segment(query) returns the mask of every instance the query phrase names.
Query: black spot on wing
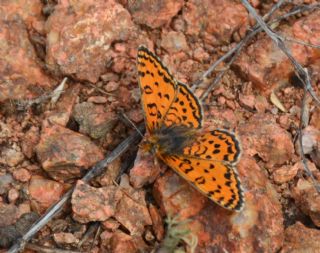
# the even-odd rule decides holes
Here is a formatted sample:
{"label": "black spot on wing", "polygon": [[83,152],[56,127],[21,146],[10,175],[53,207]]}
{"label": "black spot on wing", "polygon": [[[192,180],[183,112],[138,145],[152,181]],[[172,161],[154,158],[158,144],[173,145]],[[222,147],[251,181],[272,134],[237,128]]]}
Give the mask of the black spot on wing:
{"label": "black spot on wing", "polygon": [[145,75],[145,73],[141,71],[138,71],[138,75],[142,77],[146,76]]}
{"label": "black spot on wing", "polygon": [[205,184],[206,181],[204,177],[201,176],[196,178],[195,179],[196,184]]}
{"label": "black spot on wing", "polygon": [[149,85],[145,85],[143,89],[145,94],[148,94],[149,95],[153,93],[153,91],[151,87]]}

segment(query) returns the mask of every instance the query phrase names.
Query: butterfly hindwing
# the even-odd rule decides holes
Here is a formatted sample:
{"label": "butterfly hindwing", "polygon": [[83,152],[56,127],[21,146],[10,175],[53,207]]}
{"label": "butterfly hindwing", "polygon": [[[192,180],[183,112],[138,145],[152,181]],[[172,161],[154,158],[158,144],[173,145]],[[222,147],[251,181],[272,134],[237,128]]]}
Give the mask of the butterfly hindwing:
{"label": "butterfly hindwing", "polygon": [[225,130],[213,130],[213,131],[202,133],[195,136],[193,142],[183,149],[183,155],[185,156],[218,161],[222,161],[233,164],[237,162],[241,152],[239,142],[234,134]]}
{"label": "butterfly hindwing", "polygon": [[163,161],[181,176],[207,197],[226,209],[238,211],[242,209],[244,201],[243,200],[243,194],[238,176],[234,167],[221,161],[213,161],[192,157],[186,157],[178,155],[169,155],[161,157]]}
{"label": "butterfly hindwing", "polygon": [[165,115],[163,123],[168,127],[173,125],[178,126],[182,125],[189,128],[197,129],[201,128],[202,124],[202,117],[203,119],[202,109],[198,99],[189,89],[185,84],[179,82],[177,86],[178,86],[178,91],[175,99],[171,105],[166,115]]}
{"label": "butterfly hindwing", "polygon": [[137,61],[137,65],[139,77],[139,81],[141,93],[141,97],[142,105],[144,111],[147,128],[150,133],[154,132],[155,129],[159,129],[162,123],[163,119],[170,107],[176,96],[177,88],[177,83],[168,70],[154,54],[141,45],[138,49]]}

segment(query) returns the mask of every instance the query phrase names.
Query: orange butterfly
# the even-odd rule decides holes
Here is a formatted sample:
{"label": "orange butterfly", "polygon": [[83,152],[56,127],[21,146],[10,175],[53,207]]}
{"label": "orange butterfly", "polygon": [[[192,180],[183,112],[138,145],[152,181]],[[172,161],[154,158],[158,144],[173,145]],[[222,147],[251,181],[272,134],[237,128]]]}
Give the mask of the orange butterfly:
{"label": "orange butterfly", "polygon": [[243,193],[235,167],[240,155],[240,149],[238,139],[231,133],[224,130],[215,130],[207,132],[198,131],[202,126],[203,113],[199,101],[186,85],[175,80],[168,70],[156,56],[145,47],[141,46],[138,49],[137,64],[141,94],[141,100],[144,113],[147,130],[147,138],[143,145],[145,149],[152,152],[197,189],[210,199],[226,209],[240,211],[244,204]]}

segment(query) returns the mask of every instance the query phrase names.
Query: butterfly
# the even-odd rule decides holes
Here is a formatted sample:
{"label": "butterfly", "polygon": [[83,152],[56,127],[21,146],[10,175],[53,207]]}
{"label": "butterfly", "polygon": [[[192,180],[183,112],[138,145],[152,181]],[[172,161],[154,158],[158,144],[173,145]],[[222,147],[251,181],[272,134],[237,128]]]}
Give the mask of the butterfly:
{"label": "butterfly", "polygon": [[240,211],[243,207],[244,203],[243,191],[235,167],[241,152],[239,142],[234,134],[225,130],[202,131],[203,114],[201,105],[198,99],[186,85],[176,80],[156,55],[151,52],[144,46],[139,46],[137,56],[137,65],[142,106],[145,120],[147,133],[142,145],[144,149],[153,153],[166,164],[198,190],[214,202],[223,207],[230,210]]}

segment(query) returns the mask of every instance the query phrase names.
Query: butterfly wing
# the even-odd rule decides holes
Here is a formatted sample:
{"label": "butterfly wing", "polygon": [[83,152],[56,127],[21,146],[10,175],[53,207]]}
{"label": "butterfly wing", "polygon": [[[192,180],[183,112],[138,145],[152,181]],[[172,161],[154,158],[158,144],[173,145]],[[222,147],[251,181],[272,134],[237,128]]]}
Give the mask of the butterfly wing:
{"label": "butterfly wing", "polygon": [[[235,169],[233,166],[237,161],[240,154],[239,144],[234,135],[226,131],[218,130],[196,135],[193,140],[175,154],[172,149],[169,153],[163,154],[157,154],[163,161],[200,191],[215,202],[224,207],[231,210],[241,210],[243,203],[242,189]],[[170,131],[179,133],[183,126],[187,129],[197,129],[201,128],[203,115],[199,101],[186,85],[177,82],[156,56],[144,47],[139,47],[137,60],[142,104],[148,131],[152,134],[157,130],[162,131],[162,129],[179,129],[179,131]],[[181,133],[188,133],[184,129]],[[163,150],[168,150],[165,146]]]}
{"label": "butterfly wing", "polygon": [[214,202],[227,209],[231,210],[240,211],[242,208],[244,203],[243,196],[243,192],[241,188],[240,181],[236,172],[235,168],[231,165],[221,161],[214,161],[191,157],[185,157],[177,155],[167,155],[160,158],[169,166],[198,190]]}
{"label": "butterfly wing", "polygon": [[232,210],[240,211],[244,203],[242,190],[240,185],[240,181],[234,166],[237,161],[241,151],[239,143],[235,136],[231,132],[220,130],[216,130],[208,132],[202,133],[194,136],[195,139],[190,142],[182,149],[181,153],[175,154],[159,154],[160,158],[170,167],[190,183],[197,189],[213,201],[225,208]]}
{"label": "butterfly wing", "polygon": [[240,145],[235,135],[225,130],[215,130],[203,133],[196,135],[194,140],[186,147],[183,148],[182,155],[189,157],[195,157],[203,159],[213,160],[218,161],[223,161],[231,164],[235,164],[238,160],[241,152]]}
{"label": "butterfly wing", "polygon": [[164,118],[163,123],[165,126],[169,127],[173,125],[178,126],[184,126],[190,128],[197,129],[201,128],[203,115],[201,106],[198,99],[189,89],[185,84],[179,82],[177,85],[178,87],[178,91],[175,99],[171,105],[169,109]]}
{"label": "butterfly wing", "polygon": [[162,125],[169,127],[173,125],[178,126],[184,126],[188,128],[198,129],[201,128],[203,115],[201,106],[198,100],[185,84],[176,81],[168,70],[154,54],[144,47],[140,45],[138,52],[137,61],[142,104],[145,115],[146,124],[149,131],[151,134],[156,129],[160,129]]}
{"label": "butterfly wing", "polygon": [[177,87],[177,83],[173,77],[168,70],[155,55],[146,48],[142,46],[138,47],[137,64],[139,78],[139,82],[141,93],[141,97],[142,105],[145,116],[145,121],[149,132],[153,133],[155,129],[159,129],[161,126],[164,117],[168,111],[171,105],[175,99],[178,88]]}

